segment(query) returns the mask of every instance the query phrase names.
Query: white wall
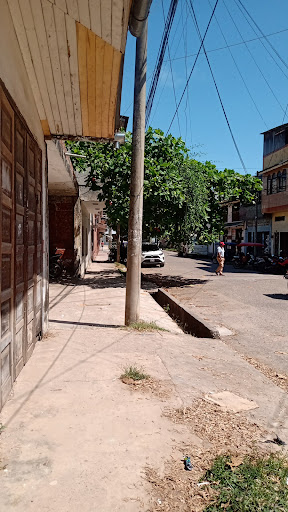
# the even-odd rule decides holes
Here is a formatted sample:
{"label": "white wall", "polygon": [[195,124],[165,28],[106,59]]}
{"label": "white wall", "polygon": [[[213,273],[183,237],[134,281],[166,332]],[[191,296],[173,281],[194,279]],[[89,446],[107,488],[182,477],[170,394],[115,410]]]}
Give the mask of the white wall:
{"label": "white wall", "polygon": [[42,212],[43,216],[43,237],[44,243],[43,266],[43,302],[44,306],[43,321],[44,332],[48,326],[48,231],[47,208],[47,199],[46,158],[46,150],[42,128],[34,98],[16,35],[9,8],[6,0],[0,0],[0,77],[25,120],[30,130],[37,141],[42,151],[42,159],[43,165],[42,172],[43,208]]}

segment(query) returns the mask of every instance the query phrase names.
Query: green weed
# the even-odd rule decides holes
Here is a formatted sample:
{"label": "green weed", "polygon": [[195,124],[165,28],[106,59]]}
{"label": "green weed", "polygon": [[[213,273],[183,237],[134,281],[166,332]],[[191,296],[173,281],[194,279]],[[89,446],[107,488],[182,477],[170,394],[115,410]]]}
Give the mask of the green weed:
{"label": "green weed", "polygon": [[140,321],[132,323],[129,326],[129,328],[134,329],[138,331],[153,331],[155,330],[160,331],[164,331],[169,332],[165,329],[160,327],[154,322],[148,322],[140,320]]}
{"label": "green weed", "polygon": [[149,378],[149,375],[143,373],[143,368],[137,368],[136,366],[132,366],[132,365],[125,368],[124,367],[124,372],[120,377],[120,379],[127,378],[133,379],[133,380],[137,381],[147,379]]}
{"label": "green weed", "polygon": [[271,454],[265,457],[247,456],[239,463],[233,466],[233,457],[227,456],[220,456],[216,458],[212,467],[203,478],[203,481],[210,481],[212,487],[218,495],[214,502],[205,508],[204,512],[214,512],[218,511],[235,512],[288,512],[288,463],[287,459],[280,455]]}

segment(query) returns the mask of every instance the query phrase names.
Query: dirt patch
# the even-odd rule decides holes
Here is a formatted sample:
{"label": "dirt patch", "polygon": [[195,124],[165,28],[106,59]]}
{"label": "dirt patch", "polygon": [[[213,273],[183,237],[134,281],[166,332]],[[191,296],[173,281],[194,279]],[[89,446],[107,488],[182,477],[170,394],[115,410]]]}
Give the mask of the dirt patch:
{"label": "dirt patch", "polygon": [[275,450],[275,447],[259,442],[264,440],[266,432],[254,423],[250,422],[243,414],[233,414],[203,400],[199,399],[193,402],[192,406],[176,409],[168,409],[164,410],[164,416],[169,418],[174,423],[187,425],[193,434],[199,436],[203,441],[203,449],[192,445],[184,445],[179,447],[183,454],[183,458],[187,455],[191,457],[192,471],[185,471],[183,460],[173,459],[167,461],[165,475],[161,476],[154,468],[146,468],[146,478],[152,487],[153,498],[148,512],[157,512],[164,511],[175,512],[181,510],[181,512],[202,512],[215,497],[215,492],[209,484],[204,485],[200,481],[211,466],[216,456],[220,454],[232,454],[235,460],[241,461],[244,455],[256,451],[263,454]]}
{"label": "dirt patch", "polygon": [[121,379],[124,384],[128,385],[130,389],[134,391],[138,391],[144,393],[149,393],[156,397],[164,400],[170,397],[172,393],[172,387],[168,381],[161,381],[150,377],[146,379],[140,380],[135,381],[133,378],[124,377]]}
{"label": "dirt patch", "polygon": [[50,330],[46,332],[42,335],[42,336],[41,340],[45,340],[50,338],[54,338],[56,335],[57,334]]}
{"label": "dirt patch", "polygon": [[244,359],[255,368],[260,371],[269,379],[275,384],[282,389],[287,392],[288,392],[288,376],[277,372],[268,366],[262,363],[260,363],[256,360],[252,358],[244,356],[243,357]]}
{"label": "dirt patch", "polygon": [[184,423],[190,426],[193,433],[212,444],[211,448],[218,453],[222,450],[222,452],[240,450],[243,452],[249,451],[254,447],[256,442],[267,433],[256,424],[250,422],[243,414],[234,414],[202,399],[194,400],[193,406],[176,409],[167,409],[164,413],[165,416],[170,418],[174,423]]}

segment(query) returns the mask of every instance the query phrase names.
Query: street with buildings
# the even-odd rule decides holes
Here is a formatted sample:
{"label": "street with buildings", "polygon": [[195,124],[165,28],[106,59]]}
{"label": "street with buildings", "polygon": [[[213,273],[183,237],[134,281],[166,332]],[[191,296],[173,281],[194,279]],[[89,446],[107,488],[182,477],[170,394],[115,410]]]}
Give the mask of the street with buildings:
{"label": "street with buildings", "polygon": [[[0,463],[0,510],[7,512],[121,512],[202,511],[211,498],[200,481],[220,453],[251,453],[255,446],[264,457],[272,451],[286,455],[288,442],[288,279],[284,279],[288,254],[288,127],[285,110],[280,104],[282,121],[272,115],[261,130],[263,165],[246,169],[236,139],[251,136],[247,119],[235,138],[203,42],[214,25],[215,8],[201,11],[209,21],[202,40],[192,2],[186,3],[186,27],[183,1],[171,0],[169,11],[162,1],[164,20],[163,37],[153,18],[154,33],[147,46],[147,26],[152,0],[0,0]],[[206,140],[212,143],[220,133],[226,169],[212,164],[220,155],[211,153],[205,162],[195,160],[191,122],[189,130],[189,81],[203,49],[241,167],[230,168],[224,130],[201,112]],[[201,337],[190,332],[155,300],[157,289],[162,288],[201,322],[210,324],[217,337]],[[156,89],[164,84],[162,71],[169,60],[170,65],[167,100],[175,111],[170,123],[164,115],[159,127],[151,126],[163,93],[159,94],[150,120]],[[261,273],[257,266],[235,269],[230,260],[241,252],[245,258],[271,257],[282,273]],[[180,29],[184,54],[175,58],[185,64],[180,74],[186,84],[174,79],[168,42],[172,25],[176,27],[171,46]],[[197,29],[195,62],[189,72],[187,37],[188,13]],[[213,258],[220,242],[225,243],[224,275],[216,275]],[[146,107],[146,68],[159,42],[160,46],[149,85]],[[154,250],[160,266],[141,268],[141,262]],[[187,453],[192,459],[192,472],[189,478],[183,464]],[[242,94],[229,85],[233,101]],[[130,101],[122,114],[121,95]],[[134,88],[133,95],[123,84],[127,78]],[[153,14],[159,15],[160,3],[153,2]],[[203,93],[202,86],[199,95],[207,101],[212,95]],[[183,126],[191,135],[183,139]],[[134,109],[129,121],[127,113],[133,104]],[[128,68],[123,67],[128,52]],[[175,251],[181,247],[183,258]],[[222,61],[223,71],[230,68]],[[129,43],[133,49],[133,67]]]}

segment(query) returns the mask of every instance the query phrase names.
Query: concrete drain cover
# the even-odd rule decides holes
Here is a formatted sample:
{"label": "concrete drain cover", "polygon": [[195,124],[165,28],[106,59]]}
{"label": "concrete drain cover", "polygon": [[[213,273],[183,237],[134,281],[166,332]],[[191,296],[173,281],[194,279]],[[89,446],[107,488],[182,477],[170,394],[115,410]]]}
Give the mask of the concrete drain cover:
{"label": "concrete drain cover", "polygon": [[248,400],[228,391],[225,391],[217,393],[211,393],[205,396],[205,400],[216,404],[226,409],[236,413],[242,411],[246,411],[254,409],[259,407],[256,402]]}

